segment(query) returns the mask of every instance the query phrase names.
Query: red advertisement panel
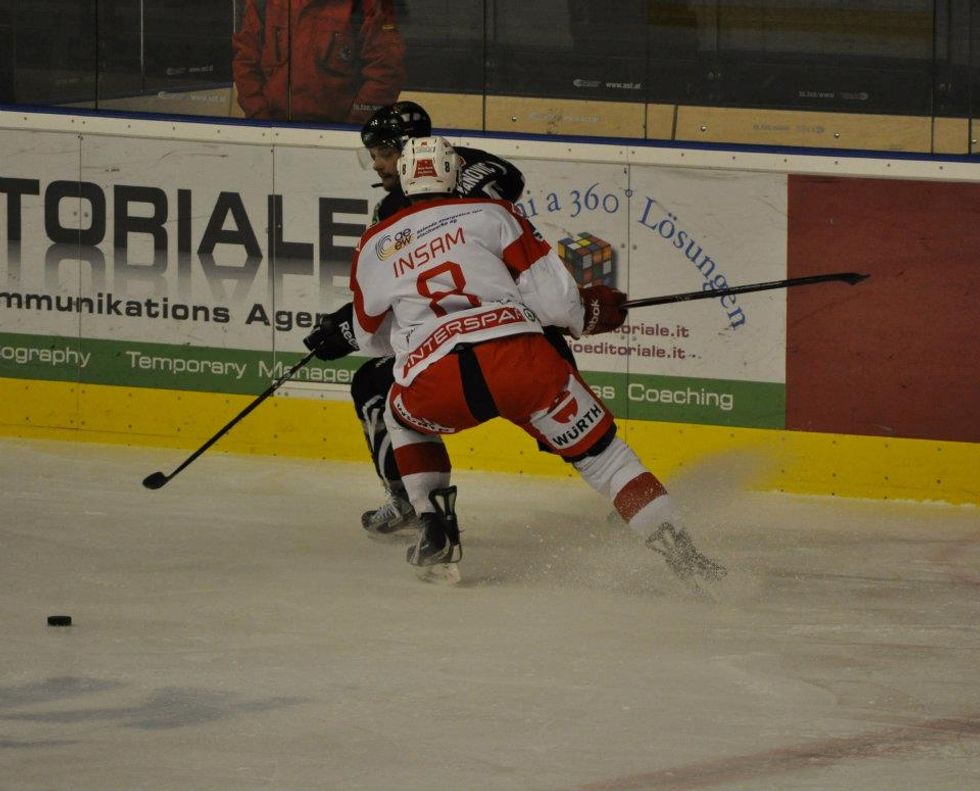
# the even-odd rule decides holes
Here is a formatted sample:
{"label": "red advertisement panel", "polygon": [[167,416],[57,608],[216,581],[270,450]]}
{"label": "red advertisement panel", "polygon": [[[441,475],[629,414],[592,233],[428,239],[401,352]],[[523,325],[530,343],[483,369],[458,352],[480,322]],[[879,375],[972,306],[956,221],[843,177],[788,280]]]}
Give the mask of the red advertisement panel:
{"label": "red advertisement panel", "polygon": [[790,176],[788,188],[788,277],[840,271],[868,272],[872,278],[857,285],[825,284],[787,290],[787,429],[839,433],[980,442],[980,184],[848,178]]}

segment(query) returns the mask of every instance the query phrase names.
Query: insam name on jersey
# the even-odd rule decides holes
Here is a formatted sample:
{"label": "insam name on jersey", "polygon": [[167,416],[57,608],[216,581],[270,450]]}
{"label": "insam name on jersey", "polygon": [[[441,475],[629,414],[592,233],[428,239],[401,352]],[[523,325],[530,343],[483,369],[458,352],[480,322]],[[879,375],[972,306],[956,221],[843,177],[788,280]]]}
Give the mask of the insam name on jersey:
{"label": "insam name on jersey", "polygon": [[400,277],[409,271],[432,262],[456,246],[466,243],[463,227],[459,226],[455,231],[446,231],[440,236],[416,247],[406,253],[402,253],[393,263],[393,271],[395,278]]}

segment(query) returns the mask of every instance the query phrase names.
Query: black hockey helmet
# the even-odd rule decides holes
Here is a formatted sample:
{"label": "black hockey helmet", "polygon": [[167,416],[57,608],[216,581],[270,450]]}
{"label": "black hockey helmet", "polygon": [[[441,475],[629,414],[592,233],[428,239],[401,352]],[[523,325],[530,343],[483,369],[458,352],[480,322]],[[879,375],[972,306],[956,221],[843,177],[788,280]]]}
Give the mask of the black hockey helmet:
{"label": "black hockey helmet", "polygon": [[387,146],[401,150],[406,141],[410,138],[430,136],[432,127],[431,120],[427,112],[419,104],[409,101],[402,101],[379,108],[363,126],[361,132],[361,138],[365,147]]}

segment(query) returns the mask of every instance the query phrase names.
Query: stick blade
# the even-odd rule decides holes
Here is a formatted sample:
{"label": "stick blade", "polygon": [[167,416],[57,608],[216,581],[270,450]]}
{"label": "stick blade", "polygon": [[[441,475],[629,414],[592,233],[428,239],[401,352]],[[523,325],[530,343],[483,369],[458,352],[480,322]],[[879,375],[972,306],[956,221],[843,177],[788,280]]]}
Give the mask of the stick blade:
{"label": "stick blade", "polygon": [[853,272],[849,273],[845,273],[841,276],[841,280],[851,285],[856,284],[870,277],[870,274],[864,274]]}
{"label": "stick blade", "polygon": [[151,474],[144,479],[142,483],[144,487],[153,490],[159,489],[167,483],[169,479],[166,475],[158,471]]}

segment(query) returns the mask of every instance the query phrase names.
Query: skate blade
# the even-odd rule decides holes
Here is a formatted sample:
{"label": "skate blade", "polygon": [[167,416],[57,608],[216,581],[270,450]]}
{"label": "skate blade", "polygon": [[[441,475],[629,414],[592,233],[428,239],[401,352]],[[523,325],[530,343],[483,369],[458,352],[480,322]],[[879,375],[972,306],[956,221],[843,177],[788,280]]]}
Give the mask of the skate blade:
{"label": "skate blade", "polygon": [[717,603],[718,599],[714,593],[702,585],[698,580],[693,577],[683,577],[679,575],[675,575],[676,578],[690,596],[697,600],[704,602]]}
{"label": "skate blade", "polygon": [[676,566],[668,561],[666,564],[672,575],[683,588],[696,599],[707,602],[718,602],[714,587],[725,574],[727,570],[719,576],[714,576],[703,573],[702,570]]}
{"label": "skate blade", "polygon": [[385,533],[376,532],[364,529],[364,531],[369,538],[376,542],[384,544],[409,544],[417,541],[418,526],[410,527]]}
{"label": "skate blade", "polygon": [[421,522],[416,518],[412,518],[404,521],[392,529],[386,531],[374,530],[362,526],[365,533],[373,540],[383,543],[400,543],[413,542],[417,540],[418,532],[421,526]]}
{"label": "skate blade", "polygon": [[459,568],[459,563],[440,563],[428,566],[416,567],[416,575],[421,581],[434,584],[446,585],[451,586],[459,584],[462,580]]}
{"label": "skate blade", "polygon": [[705,581],[712,583],[721,581],[727,576],[728,572],[727,568],[713,561],[708,561],[706,565],[702,565],[698,567],[695,573]]}

